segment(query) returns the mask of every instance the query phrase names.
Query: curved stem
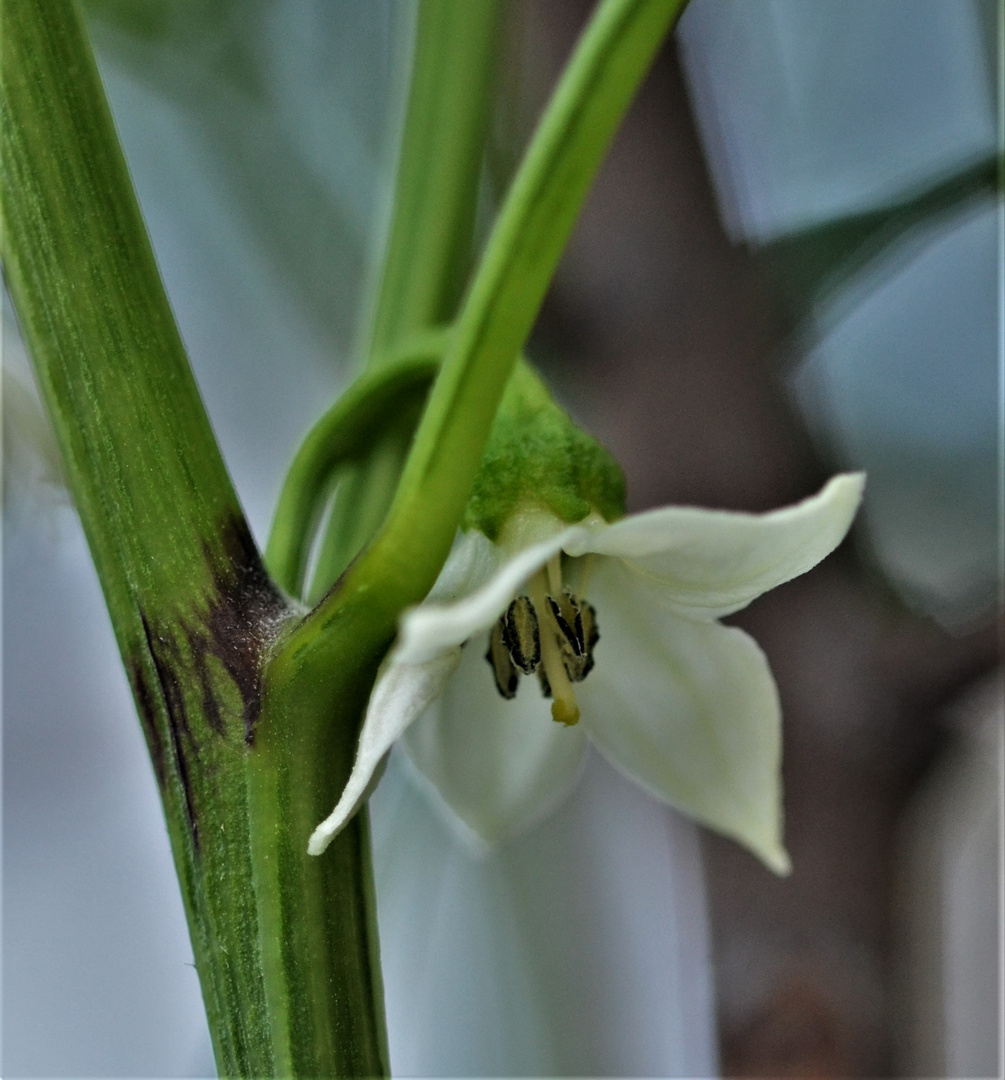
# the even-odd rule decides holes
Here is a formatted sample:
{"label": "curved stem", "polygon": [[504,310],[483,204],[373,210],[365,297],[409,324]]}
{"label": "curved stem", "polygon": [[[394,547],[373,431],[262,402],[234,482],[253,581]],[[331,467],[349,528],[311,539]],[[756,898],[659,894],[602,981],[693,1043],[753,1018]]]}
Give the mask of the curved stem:
{"label": "curved stem", "polygon": [[322,535],[316,546],[316,557],[312,561],[310,580],[303,597],[308,606],[316,605],[331,588],[354,558],[380,528],[392,500],[431,385],[431,379],[422,394],[403,399],[396,415],[388,419],[365,458],[356,463],[347,464],[341,471]]}
{"label": "curved stem", "polygon": [[278,502],[265,554],[265,564],[274,580],[290,595],[301,596],[307,557],[334,473],[344,465],[360,459],[374,446],[399,414],[424,397],[438,369],[447,338],[446,330],[432,330],[416,336],[388,362],[362,375],[314,425],[300,447],[288,471]]}

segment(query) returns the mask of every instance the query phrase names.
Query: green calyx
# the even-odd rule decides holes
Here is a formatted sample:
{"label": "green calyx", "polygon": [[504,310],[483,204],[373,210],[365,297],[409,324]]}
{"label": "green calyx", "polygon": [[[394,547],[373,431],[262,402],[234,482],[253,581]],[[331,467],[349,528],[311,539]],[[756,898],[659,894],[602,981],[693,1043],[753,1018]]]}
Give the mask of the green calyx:
{"label": "green calyx", "polygon": [[541,379],[525,361],[520,360],[511,376],[494,421],[487,444],[461,524],[463,530],[477,529],[496,542],[505,524],[516,513],[534,507],[548,511],[565,523],[575,523],[594,513],[611,522],[625,513],[625,480],[620,468],[606,449],[575,425],[567,413],[557,405]]}

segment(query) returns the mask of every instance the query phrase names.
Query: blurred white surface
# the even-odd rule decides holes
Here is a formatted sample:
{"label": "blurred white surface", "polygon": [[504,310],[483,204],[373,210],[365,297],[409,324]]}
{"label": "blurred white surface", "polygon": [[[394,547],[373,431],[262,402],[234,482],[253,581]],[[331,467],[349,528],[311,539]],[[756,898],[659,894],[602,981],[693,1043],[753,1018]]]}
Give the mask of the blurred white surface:
{"label": "blurred white surface", "polygon": [[899,1020],[899,1067],[907,1076],[996,1077],[1001,1075],[1002,1003],[1002,759],[1005,724],[1005,673],[999,671],[973,688],[949,709],[950,742],[903,817],[897,881],[901,903],[897,935],[903,1008]]}
{"label": "blurred white surface", "polygon": [[393,1070],[396,1075],[705,1076],[716,1074],[716,1038],[708,937],[697,827],[645,795],[594,752],[572,797],[552,816],[525,835],[480,858],[458,839],[433,801],[415,783],[408,760],[396,753],[373,800],[375,866]]}

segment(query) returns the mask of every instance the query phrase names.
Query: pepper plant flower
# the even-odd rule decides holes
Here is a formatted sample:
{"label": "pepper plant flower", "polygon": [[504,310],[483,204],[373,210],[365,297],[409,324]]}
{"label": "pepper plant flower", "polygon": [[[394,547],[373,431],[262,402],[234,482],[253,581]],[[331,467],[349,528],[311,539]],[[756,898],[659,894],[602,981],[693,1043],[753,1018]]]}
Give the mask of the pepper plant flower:
{"label": "pepper plant flower", "polygon": [[402,615],[398,638],[379,671],[366,712],[351,776],[334,810],[314,831],[307,850],[319,856],[368,795],[392,746],[400,740],[407,754],[466,828],[489,843],[505,839],[536,821],[567,794],[578,777],[589,743],[651,794],[748,847],[777,873],[789,866],[782,840],[781,783],[781,715],[775,683],[763,652],[747,633],[719,621],[774,587],[812,569],[842,541],[859,506],[865,478],[860,474],[836,475],[816,496],[764,515],[673,506],[623,517],[624,479],[609,453],[573,424],[529,367],[520,363],[500,407],[467,513],[451,555],[426,601]]}
{"label": "pepper plant flower", "polygon": [[487,842],[503,839],[538,819],[572,789],[590,740],[614,765],[652,794],[751,849],[775,872],[787,872],[788,860],[781,840],[781,725],[777,690],[764,654],[745,631],[718,622],[768,590],[811,569],[842,541],[858,507],[865,480],[860,473],[835,476],[815,497],[764,515],[671,506],[629,516],[609,525],[597,516],[570,527],[550,514],[530,511],[514,519],[500,544],[476,530],[462,534],[429,599],[403,616],[398,637],[372,691],[352,775],[338,805],[311,837],[310,852],[319,854],[361,803],[391,746],[400,738],[409,757],[463,823]]}

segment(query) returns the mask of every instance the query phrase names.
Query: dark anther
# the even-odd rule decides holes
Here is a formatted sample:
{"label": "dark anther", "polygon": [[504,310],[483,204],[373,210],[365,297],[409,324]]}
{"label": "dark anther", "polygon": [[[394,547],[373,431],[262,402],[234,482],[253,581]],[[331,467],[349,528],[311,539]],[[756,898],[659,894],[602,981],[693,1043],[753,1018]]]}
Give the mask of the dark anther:
{"label": "dark anther", "polygon": [[519,677],[510,657],[510,653],[505,641],[504,619],[500,618],[493,628],[488,649],[485,658],[491,665],[498,691],[503,698],[512,699],[517,692]]}
{"label": "dark anther", "polygon": [[511,602],[503,621],[504,640],[514,665],[526,674],[531,674],[539,665],[541,658],[540,636],[537,616],[531,601],[525,596],[519,596]]}
{"label": "dark anther", "polygon": [[568,591],[564,591],[558,600],[548,595],[547,601],[559,631],[557,638],[566,672],[571,681],[579,681],[586,658],[584,649],[582,620],[578,602]]}
{"label": "dark anther", "polygon": [[595,647],[600,638],[596,612],[592,605],[585,601],[580,601],[580,608],[584,638],[584,655],[582,665],[575,681],[582,681],[594,667],[595,662],[593,654]]}
{"label": "dark anther", "polygon": [[[530,675],[536,671],[544,698],[552,698],[553,692],[542,662],[541,629],[537,612],[528,596],[519,596],[512,601],[506,612],[493,626],[486,658],[492,667],[497,689],[503,698],[512,699],[517,693],[520,672]],[[553,622],[545,621],[545,633],[551,633],[559,647],[563,666],[570,681],[581,682],[594,667],[593,651],[599,637],[596,613],[592,605],[565,589],[558,598],[548,595],[546,599]]]}
{"label": "dark anther", "polygon": [[558,601],[549,594],[546,598],[555,621],[565,641],[560,641],[564,648],[566,643],[576,657],[581,656],[583,652],[582,623],[578,604],[569,592],[563,592]]}

